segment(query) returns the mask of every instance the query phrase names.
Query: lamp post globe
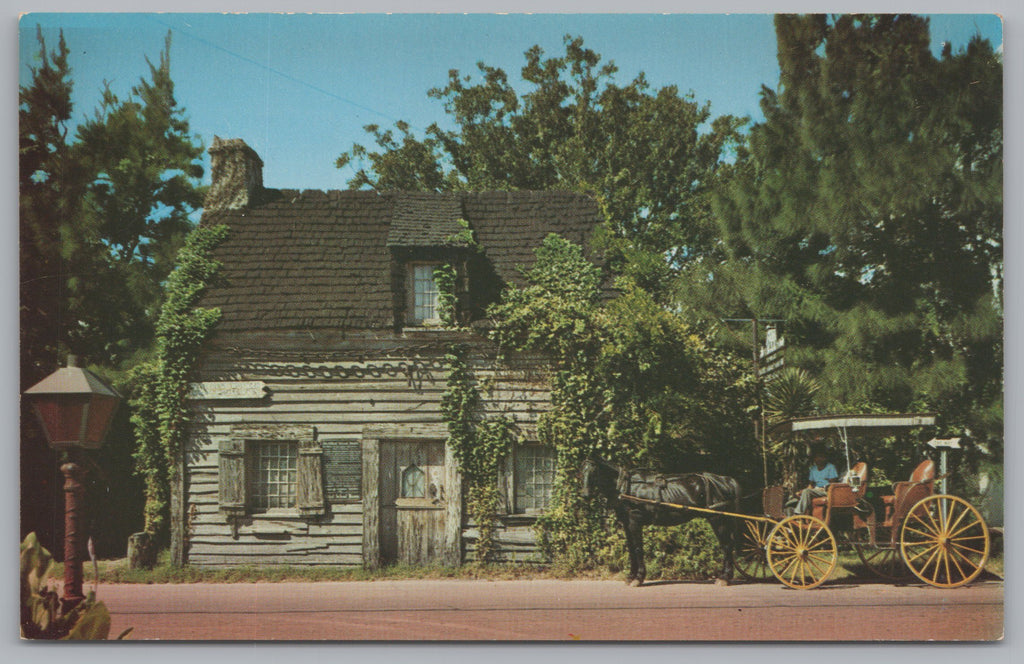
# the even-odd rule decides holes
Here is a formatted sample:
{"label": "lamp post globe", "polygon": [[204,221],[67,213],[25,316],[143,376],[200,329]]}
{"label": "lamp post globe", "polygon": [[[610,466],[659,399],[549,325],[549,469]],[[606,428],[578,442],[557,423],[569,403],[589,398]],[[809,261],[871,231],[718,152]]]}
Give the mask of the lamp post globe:
{"label": "lamp post globe", "polygon": [[71,461],[62,465],[60,470],[64,476],[65,511],[64,566],[64,588],[62,600],[65,610],[69,610],[83,600],[82,565],[86,555],[87,534],[84,529],[85,487],[82,482],[84,471],[74,460],[74,449],[98,449],[106,436],[121,396],[91,371],[79,367],[75,356],[69,355],[67,366],[59,369],[25,391],[24,398],[29,401],[41,424],[48,443],[52,448],[69,452]]}

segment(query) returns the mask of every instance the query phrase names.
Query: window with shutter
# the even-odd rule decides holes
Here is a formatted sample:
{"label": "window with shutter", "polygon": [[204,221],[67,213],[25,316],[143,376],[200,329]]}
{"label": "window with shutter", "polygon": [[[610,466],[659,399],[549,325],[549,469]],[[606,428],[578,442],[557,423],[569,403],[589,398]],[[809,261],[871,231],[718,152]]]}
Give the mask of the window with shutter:
{"label": "window with shutter", "polygon": [[221,443],[219,450],[219,501],[221,510],[232,516],[263,513],[311,517],[323,514],[325,510],[323,486],[322,449],[316,439],[316,429],[311,426],[266,424],[262,425],[233,425],[229,438]]}

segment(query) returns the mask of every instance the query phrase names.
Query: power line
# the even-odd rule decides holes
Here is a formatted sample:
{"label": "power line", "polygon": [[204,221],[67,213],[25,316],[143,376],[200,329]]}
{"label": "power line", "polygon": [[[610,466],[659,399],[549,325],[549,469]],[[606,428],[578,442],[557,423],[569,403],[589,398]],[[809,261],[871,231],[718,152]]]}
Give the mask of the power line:
{"label": "power line", "polygon": [[[150,20],[167,28],[173,32],[181,34],[216,50],[260,68],[287,80],[305,87],[353,107],[382,117],[396,123],[402,120],[342,96],[251,58],[233,51],[199,36],[165,22],[156,17],[148,16]],[[409,126],[423,132],[427,131],[423,128],[407,122]]]}

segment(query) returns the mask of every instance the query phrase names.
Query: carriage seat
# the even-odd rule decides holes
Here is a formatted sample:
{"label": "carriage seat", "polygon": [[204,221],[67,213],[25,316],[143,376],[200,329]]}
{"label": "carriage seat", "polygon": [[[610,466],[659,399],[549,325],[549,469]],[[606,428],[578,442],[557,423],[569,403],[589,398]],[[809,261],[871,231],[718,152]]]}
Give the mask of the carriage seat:
{"label": "carriage seat", "polygon": [[935,463],[931,460],[925,460],[915,468],[909,480],[896,482],[892,484],[893,493],[882,497],[883,504],[885,508],[885,523],[891,523],[894,515],[901,517],[911,505],[932,494],[936,473]]}
{"label": "carriage seat", "polygon": [[[844,476],[841,482],[828,484],[826,496],[813,498],[812,503],[811,514],[827,523],[828,511],[834,508],[844,508],[856,506],[858,501],[864,497],[869,477],[869,470],[866,462],[857,462]],[[859,479],[858,486],[855,491],[851,480],[855,476]]]}

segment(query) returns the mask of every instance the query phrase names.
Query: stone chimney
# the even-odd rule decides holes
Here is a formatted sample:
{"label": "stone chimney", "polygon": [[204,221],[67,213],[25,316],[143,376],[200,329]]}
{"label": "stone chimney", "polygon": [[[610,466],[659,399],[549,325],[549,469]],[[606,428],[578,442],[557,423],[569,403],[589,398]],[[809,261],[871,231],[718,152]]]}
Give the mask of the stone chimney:
{"label": "stone chimney", "polygon": [[209,211],[222,210],[235,210],[247,207],[254,201],[263,187],[262,172],[263,163],[258,154],[241,139],[223,139],[215,136],[208,151],[211,156],[211,174],[212,184],[205,199],[204,208]]}

